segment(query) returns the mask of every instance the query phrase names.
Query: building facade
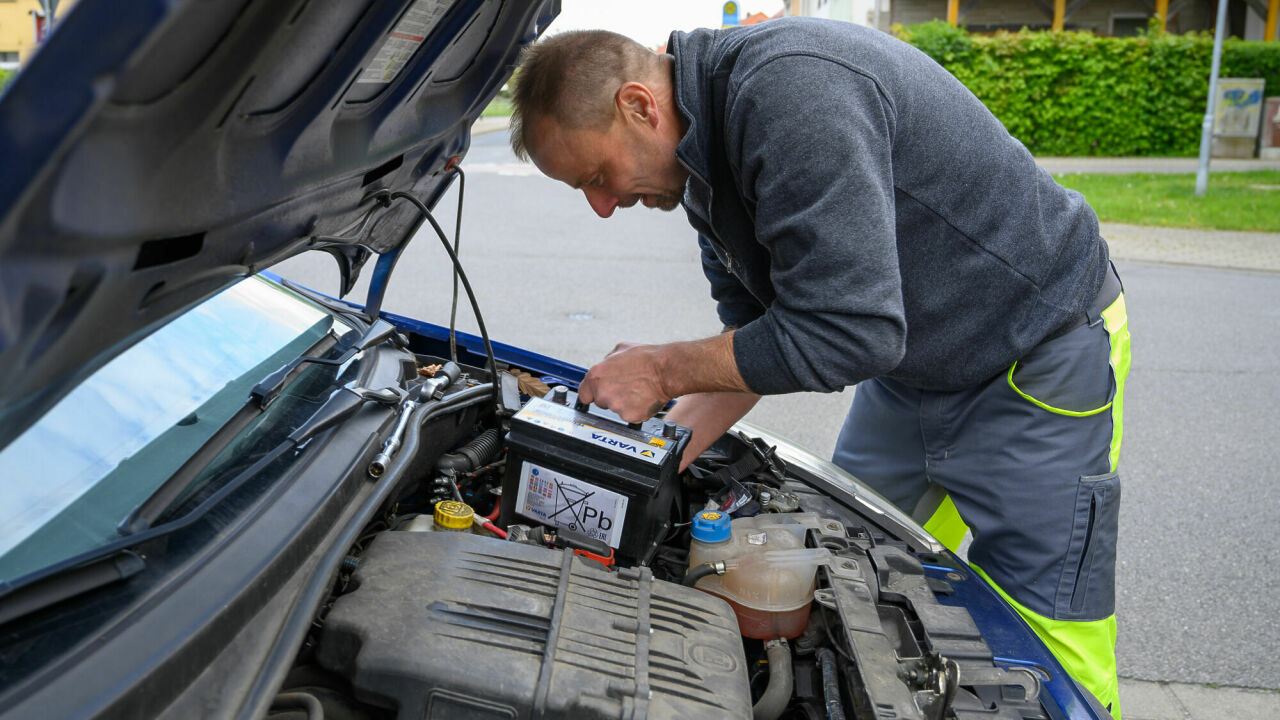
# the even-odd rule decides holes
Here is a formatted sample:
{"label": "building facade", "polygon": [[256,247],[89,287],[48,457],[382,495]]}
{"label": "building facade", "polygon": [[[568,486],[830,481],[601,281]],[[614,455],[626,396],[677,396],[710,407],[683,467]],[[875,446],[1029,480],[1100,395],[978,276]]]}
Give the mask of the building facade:
{"label": "building facade", "polygon": [[[790,0],[785,2],[787,14],[826,17],[887,29],[893,24],[911,25],[937,19],[948,20],[950,0]],[[1049,30],[1054,24],[1055,0],[955,0],[958,23],[973,32],[1016,31],[1024,27],[1034,30]],[[1082,30],[1108,36],[1129,36],[1145,29],[1157,10],[1157,0],[1067,0],[1064,4],[1063,28],[1069,30]],[[1233,36],[1248,40],[1265,40],[1269,16],[1273,27],[1280,0],[1226,0],[1228,4],[1228,32]],[[1167,30],[1177,33],[1213,29],[1218,0],[1168,0]],[[1270,40],[1276,40],[1277,31],[1273,29]]]}
{"label": "building facade", "polygon": [[45,7],[52,4],[55,10],[54,19],[62,18],[76,0],[61,0],[51,3],[47,0],[0,0],[0,70],[13,70],[26,62],[39,46],[39,36],[49,28],[49,13]]}
{"label": "building facade", "polygon": [[888,30],[890,25],[890,10],[891,0],[784,0],[784,11],[787,15],[818,17],[841,20],[871,27],[878,27],[883,30]]}

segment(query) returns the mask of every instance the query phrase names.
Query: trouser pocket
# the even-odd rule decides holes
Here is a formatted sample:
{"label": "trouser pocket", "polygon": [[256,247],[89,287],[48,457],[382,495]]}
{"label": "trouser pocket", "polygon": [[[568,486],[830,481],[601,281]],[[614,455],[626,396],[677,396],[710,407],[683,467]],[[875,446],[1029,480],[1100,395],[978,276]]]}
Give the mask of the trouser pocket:
{"label": "trouser pocket", "polygon": [[1082,476],[1078,483],[1071,536],[1056,597],[1054,620],[1096,620],[1108,617],[1114,613],[1116,548],[1121,487],[1118,473],[1112,472],[1102,475]]}
{"label": "trouser pocket", "polygon": [[1062,336],[1043,342],[1010,367],[1006,375],[1007,385],[1022,398],[1043,409],[1056,414],[1075,417],[1086,417],[1102,413],[1111,407],[1115,385],[1109,360],[1110,347],[1105,329],[1099,326],[1082,326]]}

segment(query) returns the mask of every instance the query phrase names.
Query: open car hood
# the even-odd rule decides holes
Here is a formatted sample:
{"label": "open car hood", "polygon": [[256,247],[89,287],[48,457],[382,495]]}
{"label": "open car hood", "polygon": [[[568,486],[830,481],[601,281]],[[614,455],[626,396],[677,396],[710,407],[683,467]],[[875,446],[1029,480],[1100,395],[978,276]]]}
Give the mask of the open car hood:
{"label": "open car hood", "polygon": [[448,170],[467,150],[470,126],[510,73],[521,46],[533,41],[559,11],[559,0],[129,0],[80,0],[0,101],[0,445],[5,445],[94,366],[126,348],[172,316],[259,270],[309,249],[326,249],[340,262],[345,294],[372,253],[387,261],[380,282],[422,220],[404,201],[371,215],[377,192],[405,191],[433,206],[454,175]]}

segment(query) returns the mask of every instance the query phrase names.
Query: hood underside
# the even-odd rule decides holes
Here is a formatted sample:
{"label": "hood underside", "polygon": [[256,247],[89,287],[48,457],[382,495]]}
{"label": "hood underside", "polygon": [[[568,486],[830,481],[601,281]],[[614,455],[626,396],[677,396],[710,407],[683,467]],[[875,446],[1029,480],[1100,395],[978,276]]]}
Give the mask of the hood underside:
{"label": "hood underside", "polygon": [[172,316],[254,272],[309,249],[326,249],[338,259],[347,289],[370,254],[397,252],[422,220],[401,202],[364,224],[378,192],[407,191],[432,206],[454,175],[448,169],[466,152],[471,124],[509,75],[521,47],[535,39],[560,9],[558,0],[528,3],[511,0],[80,0],[0,101],[0,432],[2,448],[93,366],[117,354]]}

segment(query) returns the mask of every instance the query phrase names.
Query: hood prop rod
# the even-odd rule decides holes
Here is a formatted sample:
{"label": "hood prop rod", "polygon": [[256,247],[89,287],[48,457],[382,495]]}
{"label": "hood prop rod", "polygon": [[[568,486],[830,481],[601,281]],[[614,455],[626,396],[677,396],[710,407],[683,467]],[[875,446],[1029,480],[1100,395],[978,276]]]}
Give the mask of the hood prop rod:
{"label": "hood prop rod", "polygon": [[395,192],[390,195],[391,200],[404,199],[410,202],[431,225],[449,257],[468,296],[482,339],[489,366],[495,411],[501,414],[503,407],[500,389],[501,385],[497,363],[482,315],[472,287],[457,255],[452,248],[443,230],[430,211],[419,199],[405,192]]}

